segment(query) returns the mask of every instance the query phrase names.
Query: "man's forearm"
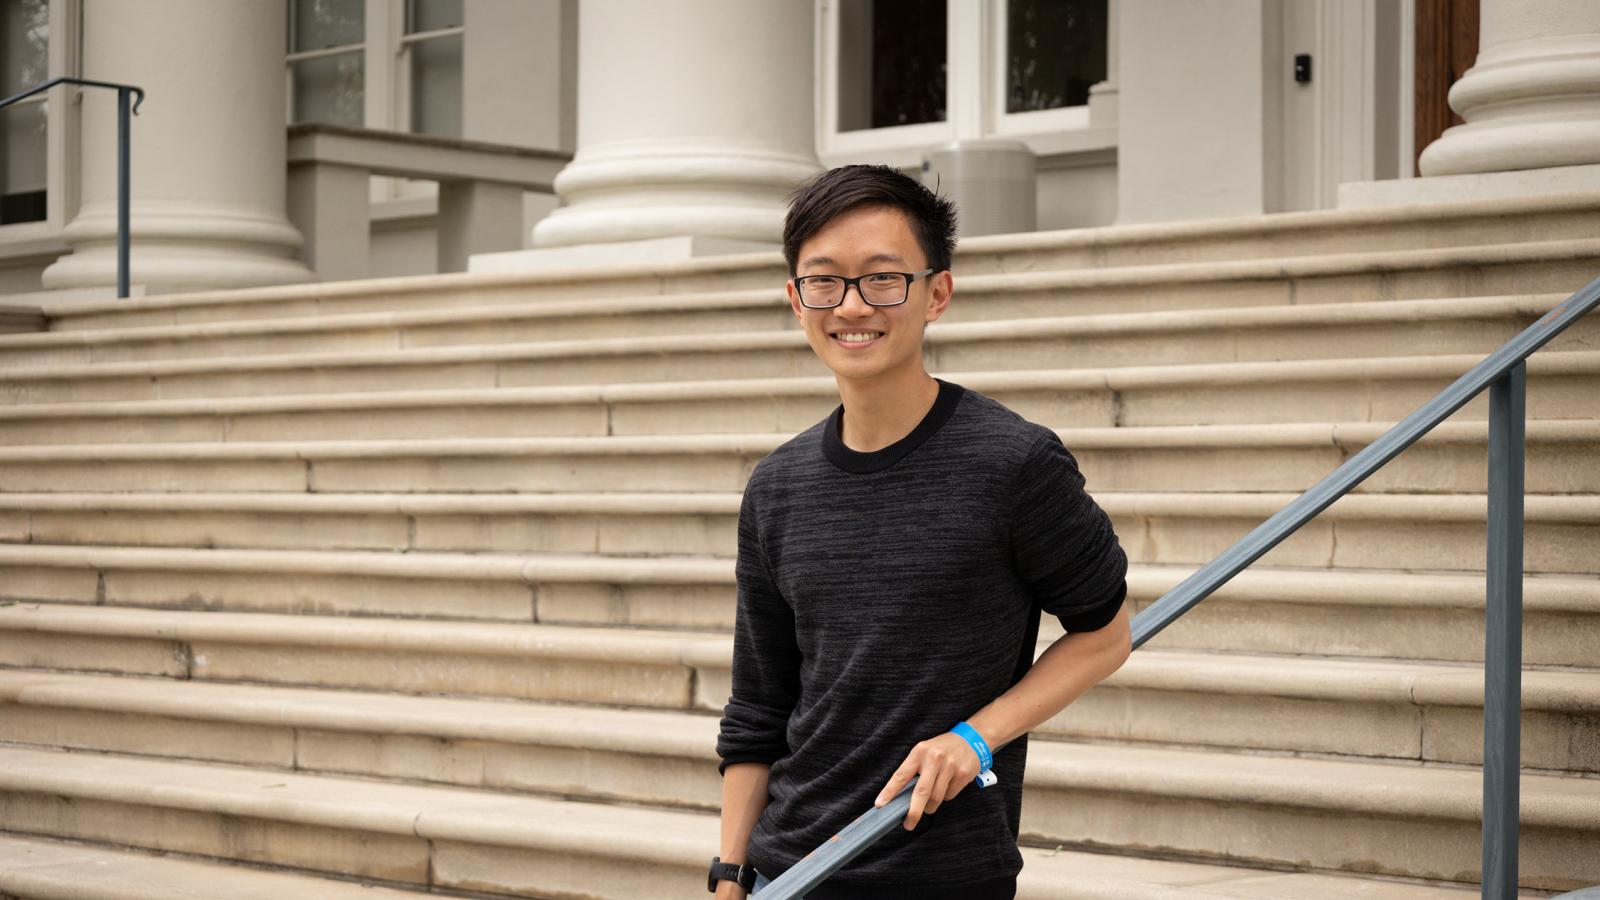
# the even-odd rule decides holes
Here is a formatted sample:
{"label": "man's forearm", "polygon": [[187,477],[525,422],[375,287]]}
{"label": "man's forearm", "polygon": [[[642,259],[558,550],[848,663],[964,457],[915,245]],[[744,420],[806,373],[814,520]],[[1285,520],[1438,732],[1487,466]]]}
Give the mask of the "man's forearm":
{"label": "man's forearm", "polygon": [[724,771],[722,796],[720,857],[723,861],[741,864],[747,861],[746,854],[750,836],[768,802],[768,783],[771,765],[751,762],[730,764]]}
{"label": "man's forearm", "polygon": [[1125,604],[1112,621],[1098,631],[1070,633],[1055,641],[1038,659],[1022,680],[967,720],[993,748],[1007,743],[1039,726],[1119,668],[1132,650],[1129,606]]}

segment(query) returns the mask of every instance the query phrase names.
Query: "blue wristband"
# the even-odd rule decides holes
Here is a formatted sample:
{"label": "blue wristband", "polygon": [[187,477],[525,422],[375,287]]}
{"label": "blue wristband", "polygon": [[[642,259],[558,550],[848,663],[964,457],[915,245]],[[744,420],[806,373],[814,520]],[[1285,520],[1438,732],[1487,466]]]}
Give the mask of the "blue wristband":
{"label": "blue wristband", "polygon": [[992,751],[980,733],[965,721],[961,721],[949,730],[965,739],[977,754],[980,762],[980,773],[988,771],[992,767],[993,759]]}

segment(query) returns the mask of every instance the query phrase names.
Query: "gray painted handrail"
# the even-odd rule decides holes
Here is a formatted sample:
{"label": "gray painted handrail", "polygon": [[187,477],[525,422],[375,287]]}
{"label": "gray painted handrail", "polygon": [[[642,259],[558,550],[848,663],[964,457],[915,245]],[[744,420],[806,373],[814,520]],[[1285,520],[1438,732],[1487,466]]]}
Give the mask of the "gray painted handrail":
{"label": "gray painted handrail", "polygon": [[[1518,734],[1520,661],[1513,650],[1520,647],[1523,435],[1525,359],[1600,304],[1600,278],[1595,279],[1506,343],[1320,481],[1134,617],[1131,644],[1137,649],[1486,389],[1492,388],[1490,418],[1490,527],[1487,582],[1483,897],[1505,900],[1516,897]],[[798,900],[905,819],[917,781],[915,777],[894,799],[868,810],[765,887],[759,900]]]}
{"label": "gray painted handrail", "polygon": [[[117,250],[118,267],[117,286],[119,300],[130,295],[130,240],[131,116],[136,114],[145,97],[143,88],[131,85],[63,76],[53,79],[1,100],[0,109],[61,84],[67,84],[114,89],[118,94],[118,147]],[[136,101],[131,98],[132,94],[138,95]]]}

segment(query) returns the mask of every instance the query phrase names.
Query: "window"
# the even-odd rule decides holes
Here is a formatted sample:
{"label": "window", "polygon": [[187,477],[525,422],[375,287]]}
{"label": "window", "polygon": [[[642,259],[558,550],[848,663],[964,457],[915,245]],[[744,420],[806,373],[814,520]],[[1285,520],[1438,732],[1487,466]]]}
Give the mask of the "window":
{"label": "window", "polygon": [[464,30],[463,0],[289,0],[289,121],[315,122],[460,137]]}
{"label": "window", "polygon": [[1107,0],[1008,0],[1006,23],[1006,113],[1018,113],[1087,105],[1090,86],[1107,79]]}
{"label": "window", "polygon": [[462,0],[407,0],[405,35],[402,39],[402,51],[406,57],[405,69],[409,90],[409,130],[413,132],[461,138],[462,104],[462,67],[464,34]]}
{"label": "window", "polygon": [[[0,156],[0,225],[42,221],[47,219],[47,102],[43,93],[0,110],[0,144],[5,150]],[[0,97],[10,96],[48,80],[49,9],[47,0],[9,0],[0,7]]]}
{"label": "window", "polygon": [[925,149],[947,141],[1006,137],[1026,141],[1040,156],[1100,152],[1115,146],[1115,130],[1106,123],[1091,125],[1088,102],[1091,86],[1108,80],[1112,22],[1110,0],[828,0],[815,0],[820,75],[816,109],[820,156],[825,164],[866,160],[903,166],[917,166]]}
{"label": "window", "polygon": [[942,4],[931,4],[921,0],[848,0],[841,7],[838,25],[839,64],[839,130],[848,131],[946,121],[947,11]]}
{"label": "window", "polygon": [[291,122],[316,122],[355,126],[365,125],[365,3],[361,0],[292,0],[289,6],[289,53],[291,112]]}

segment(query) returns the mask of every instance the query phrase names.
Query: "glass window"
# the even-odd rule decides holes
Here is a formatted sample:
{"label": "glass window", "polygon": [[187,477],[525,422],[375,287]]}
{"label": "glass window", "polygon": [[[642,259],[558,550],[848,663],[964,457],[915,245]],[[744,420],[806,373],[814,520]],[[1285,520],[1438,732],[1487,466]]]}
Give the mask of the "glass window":
{"label": "glass window", "polygon": [[411,49],[411,131],[449,137],[461,137],[462,75],[463,38],[460,34],[416,43]]}
{"label": "glass window", "polygon": [[457,27],[464,25],[463,0],[410,0],[407,11],[407,33],[411,34]]}
{"label": "glass window", "polygon": [[838,44],[840,64],[839,130],[845,131],[939,122],[946,120],[947,26],[947,5],[920,0],[845,0],[840,7]]}
{"label": "glass window", "polygon": [[[5,150],[0,159],[0,224],[41,221],[47,218],[47,103],[39,95],[0,110],[0,146]],[[48,80],[48,0],[7,0],[0,8],[0,97],[10,96]]]}
{"label": "glass window", "polygon": [[[407,42],[409,61],[411,131],[447,137],[461,137],[463,35],[460,30],[464,20],[462,0],[408,0],[406,14],[406,34],[420,36]],[[447,34],[430,34],[445,30],[454,30]]]}
{"label": "glass window", "polygon": [[1006,59],[1006,112],[1013,113],[1086,105],[1090,86],[1106,79],[1107,57],[1107,0],[1008,0]]}
{"label": "glass window", "polygon": [[357,126],[364,124],[364,63],[365,17],[364,0],[293,0],[290,7],[291,22],[289,56],[292,78],[293,122],[320,122]]}

